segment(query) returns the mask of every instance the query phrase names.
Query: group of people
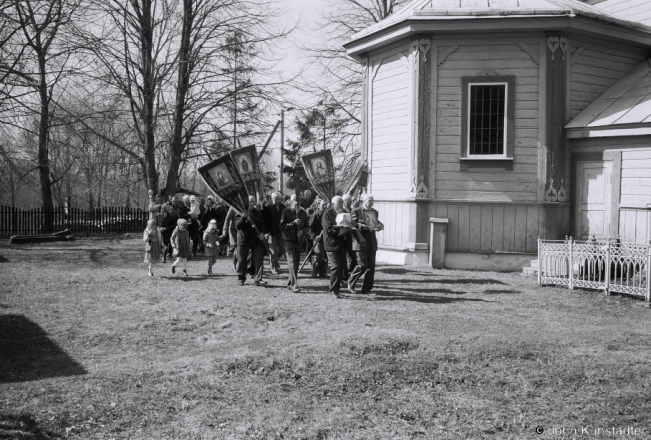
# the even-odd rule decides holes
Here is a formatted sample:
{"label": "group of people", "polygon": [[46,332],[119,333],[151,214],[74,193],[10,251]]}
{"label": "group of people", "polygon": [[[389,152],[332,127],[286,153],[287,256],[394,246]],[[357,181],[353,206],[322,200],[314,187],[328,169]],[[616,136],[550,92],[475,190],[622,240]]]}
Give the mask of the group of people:
{"label": "group of people", "polygon": [[282,254],[286,256],[288,272],[287,288],[294,292],[300,292],[298,277],[302,253],[312,252],[310,258],[312,278],[326,277],[329,270],[330,285],[329,292],[338,299],[342,285],[352,293],[358,293],[355,286],[363,275],[361,294],[369,294],[373,288],[377,245],[376,232],[383,229],[382,223],[368,224],[366,212],[373,212],[377,220],[377,212],[373,208],[373,195],[363,194],[360,202],[354,203],[351,195],[335,196],[330,203],[317,197],[312,205],[304,209],[294,195],[283,200],[279,193],[272,193],[269,201],[261,204],[250,196],[248,211],[241,213],[216,202],[209,196],[204,204],[199,197],[187,196],[180,199],[175,195],[168,203],[163,203],[163,195],[156,196],[150,205],[150,217],[143,238],[146,243],[145,262],[149,263],[148,274],[153,277],[153,265],[170,257],[176,257],[171,269],[173,274],[179,268],[187,277],[187,261],[203,249],[208,260],[207,275],[213,275],[213,267],[219,255],[232,256],[233,269],[240,285],[244,285],[249,274],[255,286],[263,286],[269,284],[263,279],[265,254],[269,256],[271,274],[279,274]]}

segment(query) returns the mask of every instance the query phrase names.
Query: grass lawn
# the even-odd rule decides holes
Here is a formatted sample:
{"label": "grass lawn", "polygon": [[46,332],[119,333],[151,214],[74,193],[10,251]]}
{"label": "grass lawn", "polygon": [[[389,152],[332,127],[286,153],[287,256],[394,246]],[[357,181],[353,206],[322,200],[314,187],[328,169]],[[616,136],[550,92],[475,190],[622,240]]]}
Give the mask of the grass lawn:
{"label": "grass lawn", "polygon": [[[207,278],[204,258],[190,261],[188,279],[170,275],[169,263],[157,266],[155,278],[146,277],[141,240],[122,238],[16,246],[0,243],[0,438],[173,439],[269,438],[274,439],[433,439],[651,438],[651,309],[643,308],[640,300],[562,288],[537,288],[535,279],[513,274],[377,267],[375,296],[347,295],[338,301],[327,294],[327,280],[300,279],[303,294],[286,291],[286,274],[268,277],[271,287],[238,286],[225,257],[218,260],[215,277]],[[547,429],[541,436],[535,432],[537,425]]]}

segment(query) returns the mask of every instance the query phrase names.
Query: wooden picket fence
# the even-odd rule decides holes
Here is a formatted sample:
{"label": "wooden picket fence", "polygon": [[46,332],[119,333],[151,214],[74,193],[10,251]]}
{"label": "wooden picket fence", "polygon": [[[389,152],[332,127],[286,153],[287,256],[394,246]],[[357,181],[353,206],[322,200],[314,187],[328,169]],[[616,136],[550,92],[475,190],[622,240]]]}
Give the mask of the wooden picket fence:
{"label": "wooden picket fence", "polygon": [[32,235],[55,232],[68,229],[75,235],[81,235],[123,233],[133,233],[142,232],[145,228],[149,213],[138,208],[110,207],[87,210],[59,207],[49,210],[42,208],[38,208],[27,210],[4,206],[0,206],[0,237],[8,237],[14,235]]}

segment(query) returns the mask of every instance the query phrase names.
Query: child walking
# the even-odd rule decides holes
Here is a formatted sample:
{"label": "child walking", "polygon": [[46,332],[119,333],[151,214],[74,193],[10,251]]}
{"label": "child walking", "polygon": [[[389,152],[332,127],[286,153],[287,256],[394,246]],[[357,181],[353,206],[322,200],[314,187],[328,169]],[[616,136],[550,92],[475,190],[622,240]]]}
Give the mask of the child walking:
{"label": "child walking", "polygon": [[185,276],[187,276],[187,261],[191,255],[191,250],[190,237],[188,229],[188,222],[184,219],[179,219],[177,222],[177,227],[172,234],[171,241],[174,248],[173,256],[177,256],[177,260],[173,264],[171,269],[172,273],[176,273],[176,266],[179,265],[182,269]]}
{"label": "child walking", "polygon": [[208,258],[208,275],[213,275],[212,268],[216,261],[216,256],[218,255],[220,247],[219,242],[219,238],[217,230],[217,219],[212,219],[209,223],[206,230],[203,235],[203,243],[205,247],[205,254]]}
{"label": "child walking", "polygon": [[153,277],[153,265],[161,261],[162,253],[162,247],[163,243],[160,231],[158,231],[157,224],[155,219],[151,219],[147,222],[147,226],[143,235],[143,240],[146,244],[145,251],[145,263],[149,263],[148,270],[148,275]]}

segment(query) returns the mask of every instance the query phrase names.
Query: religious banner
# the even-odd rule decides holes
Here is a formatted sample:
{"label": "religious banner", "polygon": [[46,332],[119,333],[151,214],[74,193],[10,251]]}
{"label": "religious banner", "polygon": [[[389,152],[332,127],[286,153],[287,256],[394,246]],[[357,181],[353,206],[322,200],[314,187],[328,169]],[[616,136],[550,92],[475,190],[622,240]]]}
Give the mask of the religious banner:
{"label": "religious banner", "polygon": [[344,194],[348,194],[353,195],[357,189],[363,188],[365,189],[367,185],[368,177],[368,167],[366,162],[364,162],[359,169],[353,178],[350,182]]}
{"label": "religious banner", "polygon": [[331,150],[322,150],[317,152],[302,156],[301,159],[307,176],[314,188],[321,198],[329,202],[335,195],[335,184],[334,165]]}
{"label": "religious banner", "polygon": [[263,194],[262,174],[259,165],[257,158],[257,153],[255,145],[245,147],[231,151],[230,154],[236,165],[244,185],[249,196],[253,196],[259,201]]}
{"label": "religious banner", "polygon": [[241,214],[248,210],[248,194],[233,157],[229,154],[225,154],[219,158],[198,169],[199,174],[208,187],[219,197]]}

